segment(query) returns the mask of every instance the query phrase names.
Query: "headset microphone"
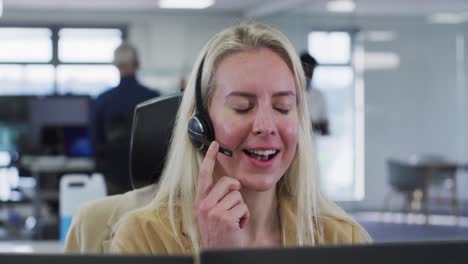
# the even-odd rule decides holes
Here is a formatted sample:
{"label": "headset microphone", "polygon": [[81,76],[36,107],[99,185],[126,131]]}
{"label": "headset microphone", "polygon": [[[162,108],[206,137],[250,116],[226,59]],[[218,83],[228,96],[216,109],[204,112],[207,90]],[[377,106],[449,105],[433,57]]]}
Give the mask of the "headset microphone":
{"label": "headset microphone", "polygon": [[[203,106],[201,95],[201,78],[205,57],[204,57],[201,62],[197,73],[197,77],[195,87],[195,93],[196,115],[189,120],[188,127],[188,134],[191,141],[194,146],[199,149],[208,148],[215,139],[214,127],[208,113]],[[220,146],[218,151],[232,158],[233,153],[230,149],[224,148]]]}

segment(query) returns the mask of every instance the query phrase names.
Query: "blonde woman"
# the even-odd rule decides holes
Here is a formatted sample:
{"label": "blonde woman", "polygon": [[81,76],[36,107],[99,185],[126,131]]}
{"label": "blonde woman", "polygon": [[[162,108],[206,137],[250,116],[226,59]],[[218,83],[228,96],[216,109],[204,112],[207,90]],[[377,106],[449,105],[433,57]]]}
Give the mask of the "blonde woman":
{"label": "blonde woman", "polygon": [[[119,253],[174,254],[197,254],[201,248],[237,248],[254,247],[309,246],[328,244],[345,244],[369,242],[369,237],[365,230],[346,215],[344,211],[321,195],[317,185],[316,163],[305,96],[305,79],[301,64],[291,43],[282,33],[266,25],[253,23],[228,28],[214,36],[206,45],[200,54],[187,85],[179,111],[166,166],[155,197],[149,206],[132,213],[122,220],[112,241],[111,251]],[[205,111],[212,124],[214,141],[210,143],[210,138],[199,140],[210,147],[202,150],[192,143],[188,133],[189,124],[200,111]]]}

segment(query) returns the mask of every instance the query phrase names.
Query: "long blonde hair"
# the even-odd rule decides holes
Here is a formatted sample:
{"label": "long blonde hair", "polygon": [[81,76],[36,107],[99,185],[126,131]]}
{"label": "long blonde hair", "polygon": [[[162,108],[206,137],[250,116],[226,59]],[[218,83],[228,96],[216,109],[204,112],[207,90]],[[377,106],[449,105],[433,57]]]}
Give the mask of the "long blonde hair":
{"label": "long blonde hair", "polygon": [[321,237],[319,216],[326,215],[348,219],[347,215],[333,203],[325,199],[320,193],[317,181],[317,169],[313,143],[311,135],[310,122],[305,96],[305,77],[300,61],[292,44],[282,33],[266,25],[257,23],[248,23],[228,28],[217,34],[208,42],[200,53],[192,70],[177,116],[171,144],[163,174],[158,186],[158,191],[150,206],[154,208],[167,207],[172,230],[177,241],[181,242],[176,226],[175,212],[176,208],[181,214],[181,221],[184,231],[191,239],[193,252],[197,253],[201,246],[195,215],[194,204],[199,168],[204,157],[201,153],[194,148],[189,139],[187,132],[188,120],[195,115],[195,86],[197,72],[203,58],[205,58],[202,73],[201,87],[203,104],[208,107],[214,89],[213,78],[219,63],[227,56],[231,54],[261,48],[268,48],[280,56],[286,63],[294,75],[297,93],[299,125],[298,134],[298,145],[292,163],[278,184],[278,191],[287,195],[292,200],[297,217],[296,227],[297,233],[297,246],[315,245]]}

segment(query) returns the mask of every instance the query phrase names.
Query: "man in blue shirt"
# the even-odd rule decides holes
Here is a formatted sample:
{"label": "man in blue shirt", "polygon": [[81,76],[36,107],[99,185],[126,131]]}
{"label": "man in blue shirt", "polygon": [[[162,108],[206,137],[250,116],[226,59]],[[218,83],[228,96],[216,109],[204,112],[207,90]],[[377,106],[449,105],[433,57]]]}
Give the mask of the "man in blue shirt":
{"label": "man in blue shirt", "polygon": [[104,174],[109,194],[113,194],[122,193],[132,189],[129,174],[129,148],[134,108],[137,104],[160,95],[158,91],[149,89],[142,85],[137,81],[135,76],[139,66],[139,62],[136,49],[127,43],[123,43],[115,50],[113,64],[118,68],[121,78],[118,86],[109,90],[98,96],[94,103],[93,116],[93,135],[95,151],[97,170]]}

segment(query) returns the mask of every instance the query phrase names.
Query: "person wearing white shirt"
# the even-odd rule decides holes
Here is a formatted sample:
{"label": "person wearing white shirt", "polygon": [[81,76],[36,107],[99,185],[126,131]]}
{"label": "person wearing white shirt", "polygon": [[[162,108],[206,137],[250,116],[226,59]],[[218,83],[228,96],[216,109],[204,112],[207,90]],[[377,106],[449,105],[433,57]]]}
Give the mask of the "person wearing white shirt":
{"label": "person wearing white shirt", "polygon": [[311,119],[312,127],[314,132],[320,135],[329,135],[330,133],[329,124],[325,99],[321,91],[317,89],[312,86],[312,79],[315,68],[319,63],[307,52],[302,52],[300,57],[306,78],[307,84],[306,86],[307,90],[307,101]]}

